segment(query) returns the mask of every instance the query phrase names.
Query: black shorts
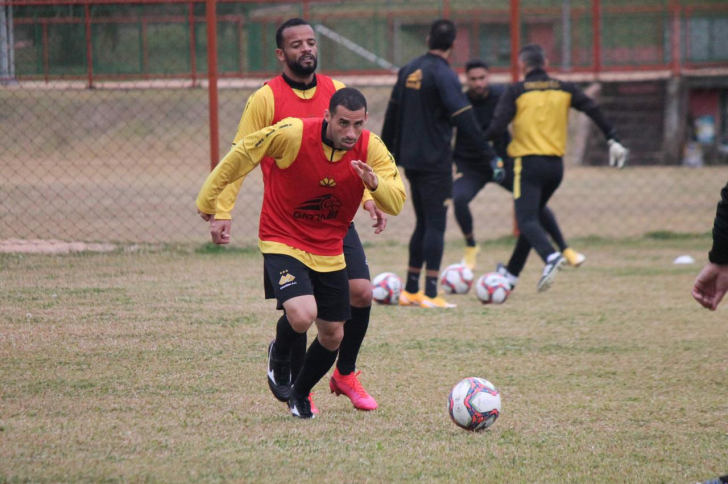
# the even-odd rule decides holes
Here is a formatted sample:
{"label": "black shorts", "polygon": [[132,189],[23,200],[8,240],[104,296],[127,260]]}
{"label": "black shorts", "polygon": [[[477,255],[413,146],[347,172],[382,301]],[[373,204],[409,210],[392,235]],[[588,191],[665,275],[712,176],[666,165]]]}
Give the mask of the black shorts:
{"label": "black shorts", "polygon": [[[484,187],[488,183],[493,181],[493,170],[489,163],[475,163],[463,160],[455,159],[456,171],[456,178],[455,183],[463,179],[467,179],[469,183],[473,183],[478,185],[478,191]],[[511,158],[503,159],[505,172],[504,180],[498,184],[509,192],[513,192],[514,174],[514,163]]]}
{"label": "black shorts", "polygon": [[319,272],[312,269],[293,257],[280,254],[264,254],[264,283],[266,299],[277,299],[277,309],[283,309],[283,303],[291,298],[304,295],[313,295],[317,305],[317,317],[325,321],[336,322],[345,321],[351,318],[351,310],[347,274],[345,269],[331,272]]}
{"label": "black shorts", "polygon": [[367,259],[360,239],[353,222],[352,222],[343,241],[343,248],[345,259],[347,276],[349,280],[356,279],[363,279],[370,280],[370,274]]}

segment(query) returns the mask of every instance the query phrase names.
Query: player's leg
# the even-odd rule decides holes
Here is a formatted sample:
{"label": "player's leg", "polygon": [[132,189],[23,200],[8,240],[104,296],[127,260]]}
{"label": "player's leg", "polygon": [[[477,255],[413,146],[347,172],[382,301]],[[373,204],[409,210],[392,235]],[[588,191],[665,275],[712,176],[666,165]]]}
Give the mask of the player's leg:
{"label": "player's leg", "polygon": [[477,259],[479,248],[475,240],[472,214],[469,208],[469,204],[486,184],[487,180],[483,171],[471,170],[465,163],[456,163],[457,167],[457,171],[453,185],[453,205],[456,220],[462,232],[465,239],[466,246],[462,263],[466,265],[471,269],[474,269]]}
{"label": "player's leg", "polygon": [[307,351],[303,366],[292,386],[290,394],[289,407],[293,416],[301,418],[313,418],[309,399],[311,390],[331,368],[336,360],[340,344],[344,335],[343,322],[351,318],[351,309],[349,295],[348,280],[345,269],[340,271],[326,272],[310,271],[318,313],[316,320],[318,335]]}
{"label": "player's leg", "polygon": [[452,172],[438,172],[426,173],[421,182],[421,190],[428,195],[422,199],[425,216],[424,255],[426,269],[425,280],[425,292],[420,303],[422,307],[437,308],[451,308],[456,306],[448,303],[439,295],[437,286],[440,267],[444,250],[444,237],[446,226],[448,203],[452,195]]}
{"label": "player's leg", "polygon": [[365,253],[353,222],[344,239],[344,251],[350,293],[351,317],[344,323],[344,334],[339,351],[339,355],[334,373],[329,382],[331,391],[339,395],[343,393],[350,398],[355,408],[362,410],[375,410],[378,406],[376,400],[369,395],[359,381],[358,376],[360,372],[356,372],[356,363],[361,346],[367,332],[369,324],[372,300],[372,290],[369,270]]}
{"label": "player's leg", "polygon": [[[531,250],[531,246],[527,239],[520,233],[514,249],[507,265],[499,264],[497,266],[496,271],[505,277],[513,290],[518,282],[520,273],[524,268]],[[504,159],[506,176],[500,184],[502,188],[512,193],[514,188],[514,160],[510,158]]]}
{"label": "player's leg", "polygon": [[521,234],[517,239],[516,244],[507,265],[498,264],[497,268],[497,272],[506,277],[512,289],[514,289],[519,280],[519,277],[521,272],[525,266],[531,249],[531,246],[526,237]]}
{"label": "player's leg", "polygon": [[407,274],[405,285],[400,297],[400,305],[411,306],[419,306],[419,281],[424,260],[425,213],[422,199],[427,197],[420,187],[420,181],[422,173],[414,170],[406,170],[406,175],[410,184],[410,197],[412,201],[415,215],[415,228],[409,242],[409,254]]}
{"label": "player's leg", "polygon": [[517,223],[521,233],[544,261],[555,251],[551,244],[545,231],[539,220],[539,214],[543,197],[543,169],[541,157],[527,157],[523,159],[515,159],[515,166],[516,176],[513,193]]}
{"label": "player's leg", "polygon": [[290,397],[291,381],[291,356],[293,348],[303,337],[304,345],[306,332],[317,315],[317,308],[308,268],[293,257],[279,254],[264,254],[265,290],[266,298],[276,298],[278,302],[278,309],[285,309],[276,326],[276,338],[268,347],[268,381],[270,389],[278,400],[287,401]]}
{"label": "player's leg", "polygon": [[564,238],[557,221],[554,212],[548,207],[544,207],[540,214],[540,220],[545,230],[551,237],[554,242],[559,248],[563,255],[571,266],[578,267],[584,262],[586,258],[584,255],[577,252],[569,247]]}
{"label": "player's leg", "polygon": [[554,171],[549,163],[550,157],[542,157],[531,156],[522,158],[518,158],[514,161],[515,165],[514,195],[516,216],[519,229],[522,234],[536,251],[545,263],[543,274],[537,286],[539,292],[548,289],[553,282],[557,271],[560,270],[565,260],[558,251],[554,250],[539,219],[539,214],[555,189],[553,185]]}
{"label": "player's leg", "polygon": [[[563,178],[563,162],[561,158],[557,157],[542,157],[543,161],[540,166],[541,172],[540,176],[542,183],[541,199],[539,203],[540,211],[543,212],[548,202],[556,190],[560,185]],[[566,263],[566,259],[559,251],[548,256],[543,272],[542,276],[537,286],[539,293],[547,290],[553,283],[555,277],[558,272]]]}

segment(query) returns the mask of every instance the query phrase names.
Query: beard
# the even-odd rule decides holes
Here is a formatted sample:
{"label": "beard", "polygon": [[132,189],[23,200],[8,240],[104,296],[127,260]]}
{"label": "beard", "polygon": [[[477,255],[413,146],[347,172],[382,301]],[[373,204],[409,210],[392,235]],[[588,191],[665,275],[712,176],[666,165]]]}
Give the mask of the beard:
{"label": "beard", "polygon": [[313,63],[309,66],[304,66],[296,59],[286,58],[286,63],[291,70],[297,74],[303,76],[307,76],[315,72],[317,65],[317,58],[313,56]]}

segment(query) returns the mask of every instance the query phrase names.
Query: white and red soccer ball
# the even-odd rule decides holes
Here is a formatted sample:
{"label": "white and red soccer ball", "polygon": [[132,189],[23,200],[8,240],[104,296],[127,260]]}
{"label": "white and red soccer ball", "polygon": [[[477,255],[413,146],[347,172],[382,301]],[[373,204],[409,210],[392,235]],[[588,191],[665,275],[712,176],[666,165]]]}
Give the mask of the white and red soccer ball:
{"label": "white and red soccer ball", "polygon": [[481,276],[476,283],[476,294],[479,300],[484,304],[501,304],[505,302],[511,291],[511,286],[507,279],[502,275],[495,272],[491,272]]}
{"label": "white and red soccer ball", "polygon": [[448,413],[455,424],[464,429],[472,431],[480,431],[492,426],[500,415],[501,407],[501,400],[499,392],[494,385],[487,380],[480,378],[470,377],[464,379],[455,385],[449,395],[448,402]]}
{"label": "white and red soccer ball", "polygon": [[438,281],[446,294],[467,294],[473,284],[474,278],[473,271],[463,264],[453,264],[446,267],[442,272]]}
{"label": "white and red soccer ball", "polygon": [[387,305],[394,305],[398,304],[400,295],[403,288],[401,279],[396,274],[389,272],[385,272],[376,276],[372,281],[373,298],[377,303]]}

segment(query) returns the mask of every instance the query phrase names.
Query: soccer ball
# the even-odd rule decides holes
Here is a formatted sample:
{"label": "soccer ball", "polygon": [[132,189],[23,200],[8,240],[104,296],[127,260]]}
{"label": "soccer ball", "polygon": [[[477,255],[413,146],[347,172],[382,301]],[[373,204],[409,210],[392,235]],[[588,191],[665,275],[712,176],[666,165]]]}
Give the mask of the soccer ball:
{"label": "soccer ball", "polygon": [[451,418],[455,424],[464,429],[472,431],[480,431],[488,428],[493,425],[499,416],[501,408],[501,399],[498,391],[493,384],[483,378],[469,377],[456,384],[450,393],[448,401],[448,410]]}
{"label": "soccer ball", "polygon": [[373,298],[378,304],[394,305],[398,304],[400,295],[402,290],[402,284],[401,279],[395,274],[390,272],[386,272],[378,275],[372,280]]}
{"label": "soccer ball", "polygon": [[471,287],[474,279],[473,271],[463,264],[452,264],[445,268],[440,277],[439,282],[444,291],[449,294],[467,294]]}
{"label": "soccer ball", "polygon": [[484,304],[501,304],[505,302],[511,291],[511,286],[505,277],[498,273],[493,272],[481,276],[476,283],[476,294],[479,300]]}

